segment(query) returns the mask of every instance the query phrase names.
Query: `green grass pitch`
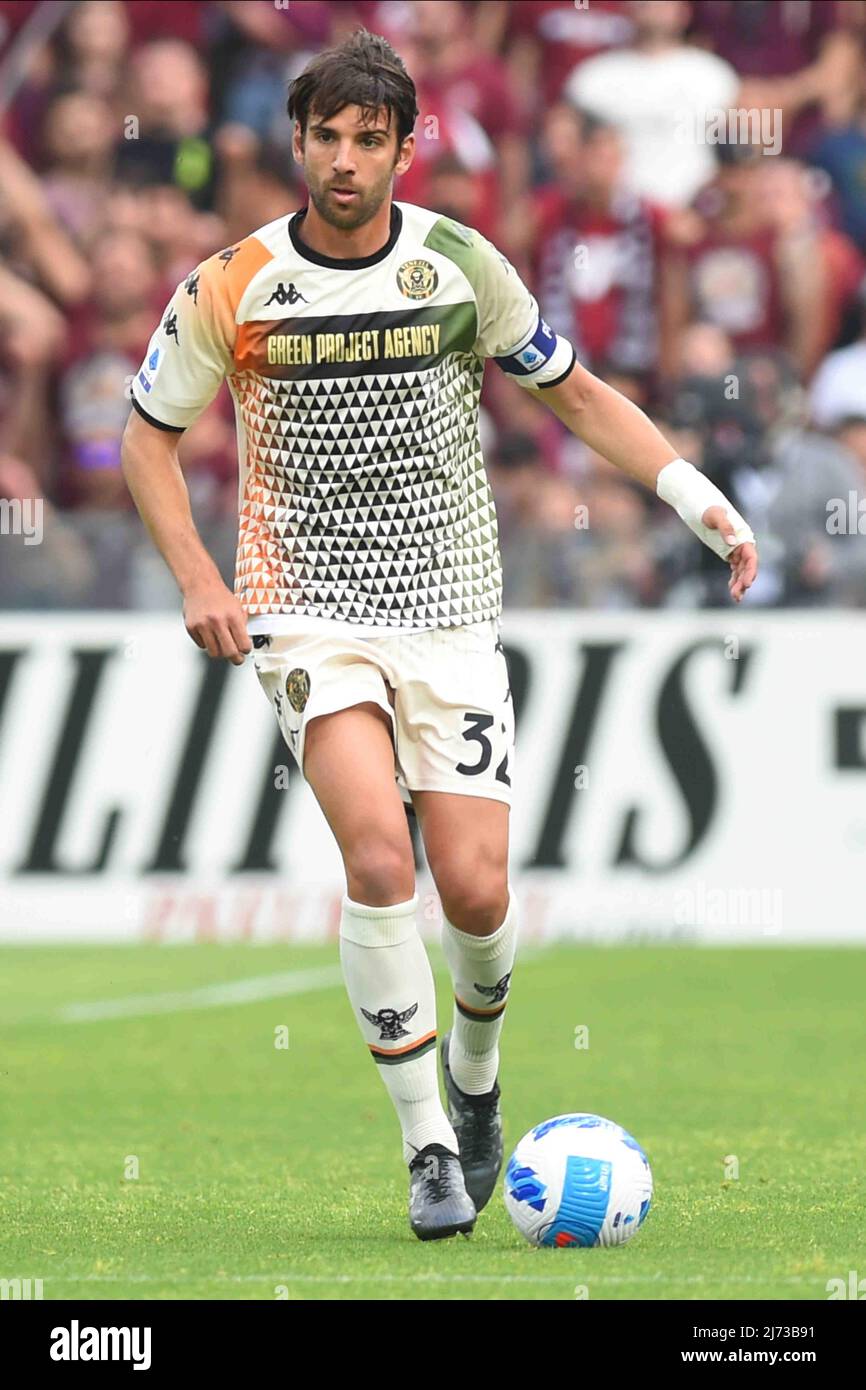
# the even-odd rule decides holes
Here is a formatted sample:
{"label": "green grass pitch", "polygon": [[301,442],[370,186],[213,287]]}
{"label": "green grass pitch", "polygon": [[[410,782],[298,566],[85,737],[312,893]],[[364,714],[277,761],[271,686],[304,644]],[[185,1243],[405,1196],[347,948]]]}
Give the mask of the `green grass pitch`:
{"label": "green grass pitch", "polygon": [[[0,1277],[42,1278],[45,1298],[348,1299],[827,1299],[827,1280],[866,1273],[864,1139],[866,953],[858,950],[696,949],[650,946],[527,950],[518,963],[502,1043],[502,1083],[507,1152],[531,1125],[569,1109],[597,1112],[625,1125],[645,1147],[654,1170],[655,1196],[646,1224],[629,1245],[609,1250],[533,1250],[513,1231],[498,1190],[470,1237],[421,1244],[407,1226],[407,1181],[395,1118],[338,980],[326,973],[312,991],[215,1006],[204,988],[283,972],[338,969],[337,947],[215,946],[56,949],[5,948],[0,953]],[[130,1010],[175,992],[190,992],[183,1010],[164,998],[162,1011],[80,1022],[68,1007],[112,999]],[[441,1032],[451,1023],[448,978],[434,946]],[[288,1028],[288,1048],[275,1046],[280,1027]]]}

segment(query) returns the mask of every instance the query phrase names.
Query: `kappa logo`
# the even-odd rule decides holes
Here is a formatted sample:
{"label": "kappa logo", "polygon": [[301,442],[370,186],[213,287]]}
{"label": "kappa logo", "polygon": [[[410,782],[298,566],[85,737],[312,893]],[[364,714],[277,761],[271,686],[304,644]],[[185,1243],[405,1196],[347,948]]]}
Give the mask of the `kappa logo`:
{"label": "kappa logo", "polygon": [[280,281],[263,307],[267,307],[275,302],[280,306],[293,305],[299,301],[310,303],[296,288],[293,283],[289,283],[288,290]]}
{"label": "kappa logo", "polygon": [[432,264],[421,258],[402,263],[397,272],[397,285],[404,296],[416,301],[430,298],[438,287],[438,272]]}
{"label": "kappa logo", "polygon": [[494,986],[490,986],[474,983],[473,986],[476,991],[488,998],[493,1005],[502,1002],[506,997],[509,987],[511,975],[511,970],[506,975],[501,978]]}
{"label": "kappa logo", "polygon": [[148,1370],[151,1365],[151,1341],[152,1329],[148,1327],[110,1327],[80,1326],[78,1319],[73,1319],[69,1327],[55,1326],[51,1332],[50,1359],[57,1361],[132,1361],[134,1370]]}
{"label": "kappa logo", "polygon": [[234,247],[225,249],[219,254],[218,259],[223,262],[223,270],[225,271],[233,258],[241,251],[239,246]]}
{"label": "kappa logo", "polygon": [[417,1002],[401,1012],[391,1008],[383,1008],[374,1014],[362,1007],[361,1011],[365,1018],[374,1026],[380,1029],[379,1041],[395,1041],[410,1035],[408,1030],[401,1026],[412,1018],[419,1008]]}
{"label": "kappa logo", "polygon": [[162,325],[167,337],[173,337],[179,346],[179,341],[177,327],[177,313],[169,308]]}
{"label": "kappa logo", "polygon": [[187,294],[192,298],[197,308],[197,300],[200,274],[197,270],[189,274],[184,282],[184,288]]}

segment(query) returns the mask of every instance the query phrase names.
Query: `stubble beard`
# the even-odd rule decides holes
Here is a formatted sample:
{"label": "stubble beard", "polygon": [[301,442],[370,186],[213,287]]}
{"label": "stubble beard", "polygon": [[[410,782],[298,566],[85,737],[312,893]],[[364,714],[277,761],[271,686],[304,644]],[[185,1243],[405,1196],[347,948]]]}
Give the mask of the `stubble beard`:
{"label": "stubble beard", "polygon": [[354,230],[366,224],[376,215],[386,198],[391,186],[391,176],[387,181],[359,195],[349,206],[343,207],[329,197],[330,184],[315,181],[308,178],[307,183],[310,199],[322,220],[338,230]]}

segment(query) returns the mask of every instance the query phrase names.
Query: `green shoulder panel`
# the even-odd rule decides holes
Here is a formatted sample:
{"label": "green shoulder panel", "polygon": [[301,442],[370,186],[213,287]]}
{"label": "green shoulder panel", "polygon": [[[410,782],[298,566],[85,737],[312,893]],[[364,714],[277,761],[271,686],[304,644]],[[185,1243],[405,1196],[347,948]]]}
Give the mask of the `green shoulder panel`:
{"label": "green shoulder panel", "polygon": [[480,265],[479,249],[472,236],[471,230],[445,217],[441,217],[436,221],[425,239],[424,245],[452,260],[464,274],[474,289]]}
{"label": "green shoulder panel", "polygon": [[[476,298],[476,302],[471,305],[461,305],[461,341],[465,341],[471,325],[472,336],[469,340],[469,346],[474,342],[478,332],[477,311],[477,284],[482,271],[481,254],[469,229],[443,216],[436,221],[424,241],[424,246],[451,260],[465,276]],[[471,308],[472,313],[471,324],[464,312]]]}

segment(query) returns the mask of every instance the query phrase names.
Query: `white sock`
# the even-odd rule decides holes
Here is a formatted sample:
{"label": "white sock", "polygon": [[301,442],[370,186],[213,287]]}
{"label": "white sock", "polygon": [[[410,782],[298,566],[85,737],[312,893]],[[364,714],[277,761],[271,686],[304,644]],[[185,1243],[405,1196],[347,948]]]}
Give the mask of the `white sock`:
{"label": "white sock", "polygon": [[411,900],[383,908],[359,904],[343,896],[340,929],[340,957],[349,998],[364,1037],[396,1109],[402,1132],[404,1161],[408,1164],[417,1152],[432,1142],[440,1143],[457,1155],[458,1141],[441,1102],[438,1082],[435,989],[427,952],[416,928],[417,894]]}
{"label": "white sock", "polygon": [[517,903],[509,884],[509,904],[503,924],[489,936],[477,936],[460,931],[445,919],[443,928],[442,945],[452,977],[455,999],[454,1017],[449,1048],[449,1067],[456,1085],[467,1094],[485,1094],[493,1089],[499,1066],[499,1042],[517,944]]}

